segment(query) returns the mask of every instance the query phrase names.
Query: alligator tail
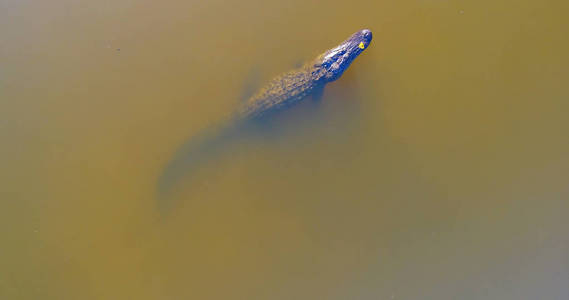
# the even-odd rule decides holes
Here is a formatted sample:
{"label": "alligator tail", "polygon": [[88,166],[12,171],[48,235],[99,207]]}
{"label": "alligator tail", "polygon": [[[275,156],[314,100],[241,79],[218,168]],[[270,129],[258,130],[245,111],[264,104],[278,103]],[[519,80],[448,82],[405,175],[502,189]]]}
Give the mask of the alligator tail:
{"label": "alligator tail", "polygon": [[157,181],[156,192],[156,197],[159,201],[159,207],[163,210],[167,210],[169,200],[181,181],[187,177],[189,177],[209,162],[222,155],[224,151],[230,151],[232,145],[240,138],[243,132],[243,124],[232,124],[217,127],[210,129],[191,139],[181,146],[163,170]]}

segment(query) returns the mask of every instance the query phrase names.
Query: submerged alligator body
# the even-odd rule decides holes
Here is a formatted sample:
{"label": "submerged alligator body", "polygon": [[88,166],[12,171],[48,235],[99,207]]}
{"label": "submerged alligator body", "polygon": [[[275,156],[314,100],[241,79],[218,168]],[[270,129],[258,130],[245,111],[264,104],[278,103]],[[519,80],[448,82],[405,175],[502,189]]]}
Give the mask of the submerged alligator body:
{"label": "submerged alligator body", "polygon": [[339,78],[357,56],[367,48],[372,38],[372,34],[370,30],[365,29],[357,32],[338,46],[320,55],[315,59],[299,69],[286,73],[272,80],[265,88],[261,90],[247,101],[237,114],[237,119],[253,119],[264,116],[290,106],[296,103],[311,94],[321,94],[323,89],[326,84]]}
{"label": "submerged alligator body", "polygon": [[228,124],[212,130],[190,141],[181,147],[174,157],[165,168],[157,183],[157,194],[159,198],[163,198],[170,193],[177,182],[210,157],[223,149],[232,141],[238,138],[242,132],[243,127],[250,123],[267,118],[280,111],[295,104],[311,95],[315,98],[319,98],[325,85],[330,82],[337,80],[357,57],[369,46],[373,35],[370,30],[365,29],[355,33],[339,45],[318,56],[317,58],[298,69],[284,74],[270,81],[267,86],[255,94],[242,105],[233,116]]}

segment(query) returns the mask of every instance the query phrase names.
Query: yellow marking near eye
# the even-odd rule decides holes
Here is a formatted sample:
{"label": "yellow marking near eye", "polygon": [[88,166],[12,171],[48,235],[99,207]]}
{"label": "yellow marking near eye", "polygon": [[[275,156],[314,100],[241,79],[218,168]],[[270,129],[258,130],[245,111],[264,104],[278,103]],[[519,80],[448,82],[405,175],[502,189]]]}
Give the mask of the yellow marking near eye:
{"label": "yellow marking near eye", "polygon": [[360,49],[364,49],[365,47],[364,43],[362,42],[360,42],[358,46]]}

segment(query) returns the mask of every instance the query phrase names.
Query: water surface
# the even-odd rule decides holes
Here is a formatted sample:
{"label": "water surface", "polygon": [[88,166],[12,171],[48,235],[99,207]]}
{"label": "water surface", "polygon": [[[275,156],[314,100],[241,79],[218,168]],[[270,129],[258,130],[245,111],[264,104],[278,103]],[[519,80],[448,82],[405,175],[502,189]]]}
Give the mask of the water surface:
{"label": "water surface", "polygon": [[[54,0],[49,2],[0,0],[0,237],[0,299],[569,299],[569,138],[569,87],[568,1],[327,1],[325,5],[318,1],[81,1]],[[364,27],[374,31],[373,43],[338,81],[328,85],[320,107],[301,106],[278,119],[272,135],[245,141],[235,151],[214,160],[181,185],[168,218],[161,218],[154,195],[157,178],[178,147],[236,109],[255,69],[259,71],[261,83],[310,59]]]}

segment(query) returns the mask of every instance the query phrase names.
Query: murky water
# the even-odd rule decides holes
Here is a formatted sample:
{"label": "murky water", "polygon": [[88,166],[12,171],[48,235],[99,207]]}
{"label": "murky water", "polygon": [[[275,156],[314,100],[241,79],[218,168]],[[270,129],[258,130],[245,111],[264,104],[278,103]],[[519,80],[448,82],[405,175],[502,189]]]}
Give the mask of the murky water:
{"label": "murky water", "polygon": [[[0,292],[4,299],[569,299],[569,46],[568,1],[305,1],[127,1],[0,1]],[[214,160],[182,185],[167,216],[160,215],[154,194],[157,177],[180,145],[234,111],[256,71],[262,82],[314,57],[363,27],[375,32],[372,44],[339,81],[329,84],[320,107],[297,107],[282,117],[271,136],[246,142],[237,150]]]}

